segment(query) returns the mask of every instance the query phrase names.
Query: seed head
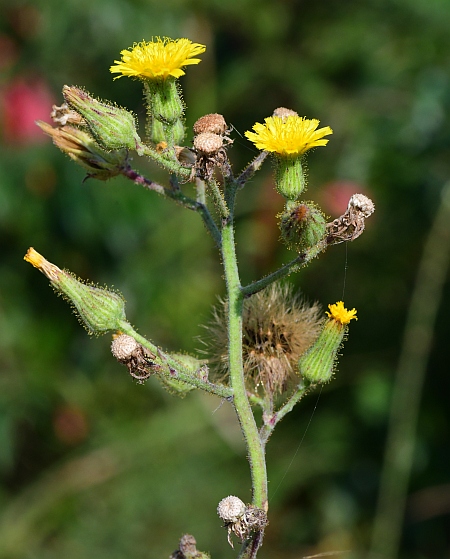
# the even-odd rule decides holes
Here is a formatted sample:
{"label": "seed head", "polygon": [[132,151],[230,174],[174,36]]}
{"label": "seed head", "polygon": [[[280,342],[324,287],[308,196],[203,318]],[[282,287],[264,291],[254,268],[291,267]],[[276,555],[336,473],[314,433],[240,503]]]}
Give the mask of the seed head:
{"label": "seed head", "polygon": [[[291,380],[296,379],[297,364],[300,356],[314,343],[322,327],[322,320],[320,316],[320,309],[317,304],[309,305],[297,295],[293,294],[292,288],[289,284],[283,285],[276,283],[246,300],[244,304],[243,321],[243,349],[244,373],[248,390],[254,393],[261,387],[268,394],[282,393],[288,389]],[[228,374],[228,356],[225,350],[227,346],[227,305],[223,301],[213,310],[213,318],[207,326],[210,336],[205,340],[211,368],[222,381]]]}

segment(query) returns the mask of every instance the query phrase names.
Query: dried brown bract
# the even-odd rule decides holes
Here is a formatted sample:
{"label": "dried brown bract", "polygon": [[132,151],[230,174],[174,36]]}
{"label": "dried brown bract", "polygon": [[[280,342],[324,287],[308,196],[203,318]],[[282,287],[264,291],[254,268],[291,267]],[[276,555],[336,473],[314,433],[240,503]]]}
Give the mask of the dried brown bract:
{"label": "dried brown bract", "polygon": [[330,245],[354,240],[360,236],[364,230],[365,226],[365,218],[369,217],[375,210],[375,206],[371,199],[362,194],[354,194],[349,201],[347,209],[344,214],[327,225],[327,244]]}

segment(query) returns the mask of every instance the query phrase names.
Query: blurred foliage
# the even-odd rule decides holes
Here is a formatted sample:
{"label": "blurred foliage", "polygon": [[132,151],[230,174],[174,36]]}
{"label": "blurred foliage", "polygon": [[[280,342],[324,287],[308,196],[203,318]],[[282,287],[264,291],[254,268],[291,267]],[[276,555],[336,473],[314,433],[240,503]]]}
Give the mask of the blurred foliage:
{"label": "blurred foliage", "polygon": [[[213,559],[234,556],[214,511],[219,500],[230,493],[250,501],[250,480],[241,436],[229,408],[211,397],[192,394],[182,401],[166,393],[154,381],[138,387],[109,355],[108,338],[90,339],[37,272],[21,260],[30,245],[52,261],[94,281],[121,289],[127,300],[128,316],[140,331],[169,350],[195,351],[211,306],[224,290],[217,254],[198,217],[120,179],[104,183],[84,179],[83,172],[50,145],[49,139],[29,131],[27,117],[45,118],[52,101],[60,104],[62,84],[84,85],[92,94],[130,108],[143,118],[141,84],[124,79],[113,81],[108,69],[123,48],[153,36],[187,37],[208,46],[202,62],[182,79],[189,127],[202,114],[219,111],[236,129],[231,157],[238,169],[256,154],[240,135],[279,106],[286,106],[335,129],[328,146],[309,155],[310,196],[335,218],[345,207],[350,193],[363,191],[374,199],[378,210],[357,243],[333,248],[292,281],[324,306],[343,297],[361,318],[352,328],[336,380],[306,400],[283,421],[267,448],[271,498],[270,524],[260,557],[285,558],[350,549],[354,557],[362,557],[369,544],[384,442],[390,392],[412,286],[425,236],[439,201],[440,190],[450,174],[450,7],[447,0],[256,1],[55,0],[1,1],[0,42],[1,151],[0,156],[0,416],[0,555],[1,559],[167,557],[185,531],[196,535],[199,549],[211,551]],[[447,289],[438,319],[419,425],[417,452],[401,555],[413,559],[448,556],[450,527],[448,376],[446,328],[450,299]],[[292,257],[279,243],[275,216],[283,202],[274,192],[268,163],[240,197],[237,237],[243,281],[256,279]],[[135,158],[136,167],[156,180],[164,180],[159,170]],[[419,496],[439,486],[440,503]]]}

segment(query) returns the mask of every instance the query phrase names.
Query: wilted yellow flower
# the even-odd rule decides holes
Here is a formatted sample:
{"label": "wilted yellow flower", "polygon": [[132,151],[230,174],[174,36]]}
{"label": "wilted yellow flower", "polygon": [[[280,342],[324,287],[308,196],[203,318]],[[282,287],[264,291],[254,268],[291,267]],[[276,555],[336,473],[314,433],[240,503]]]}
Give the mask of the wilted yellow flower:
{"label": "wilted yellow flower", "polygon": [[166,37],[163,38],[157,37],[149,42],[143,41],[135,45],[130,49],[121,51],[122,59],[109,68],[112,73],[120,73],[115,79],[125,76],[134,77],[142,79],[165,79],[170,76],[178,78],[186,73],[181,68],[187,65],[198,64],[201,60],[193,57],[202,53],[206,50],[206,46],[196,43],[192,43],[189,39],[183,38],[174,40]]}
{"label": "wilted yellow flower", "polygon": [[317,130],[320,121],[316,119],[308,119],[293,115],[295,116],[277,117],[278,116],[265,118],[265,124],[257,123],[253,126],[254,132],[246,131],[245,136],[254,143],[257,148],[263,150],[276,153],[282,156],[299,156],[315,146],[325,146],[329,140],[322,137],[333,133],[332,129],[328,126]]}
{"label": "wilted yellow flower", "polygon": [[357,320],[356,314],[357,312],[355,308],[349,311],[344,306],[343,301],[339,301],[335,304],[330,304],[329,308],[331,312],[325,312],[329,317],[340,323],[344,325],[349,323],[353,319]]}

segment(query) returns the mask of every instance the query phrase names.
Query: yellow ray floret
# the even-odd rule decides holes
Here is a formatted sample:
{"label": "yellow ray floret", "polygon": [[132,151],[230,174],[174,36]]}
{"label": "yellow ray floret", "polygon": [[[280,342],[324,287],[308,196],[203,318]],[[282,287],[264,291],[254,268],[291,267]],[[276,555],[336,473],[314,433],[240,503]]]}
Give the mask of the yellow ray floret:
{"label": "yellow ray floret", "polygon": [[186,73],[181,68],[187,65],[198,64],[201,60],[193,57],[202,53],[206,50],[206,46],[196,43],[192,43],[189,39],[183,38],[174,40],[166,37],[157,37],[149,42],[143,41],[135,45],[130,49],[121,51],[122,59],[119,61],[115,60],[115,65],[110,67],[111,73],[120,73],[115,79],[125,76],[134,77],[142,79],[165,79],[171,76],[178,78]]}
{"label": "yellow ray floret", "polygon": [[316,146],[325,146],[329,140],[322,137],[333,133],[332,129],[328,126],[317,130],[320,121],[316,119],[308,119],[297,116],[288,116],[286,117],[267,117],[264,124],[256,123],[253,127],[254,132],[246,131],[245,134],[248,139],[253,142],[258,149],[276,153],[283,156],[297,156]]}
{"label": "yellow ray floret", "polygon": [[344,325],[349,323],[353,319],[357,320],[356,314],[357,312],[355,308],[351,310],[347,310],[344,306],[343,301],[339,301],[335,304],[330,304],[329,306],[330,312],[325,312],[329,317],[340,323]]}

